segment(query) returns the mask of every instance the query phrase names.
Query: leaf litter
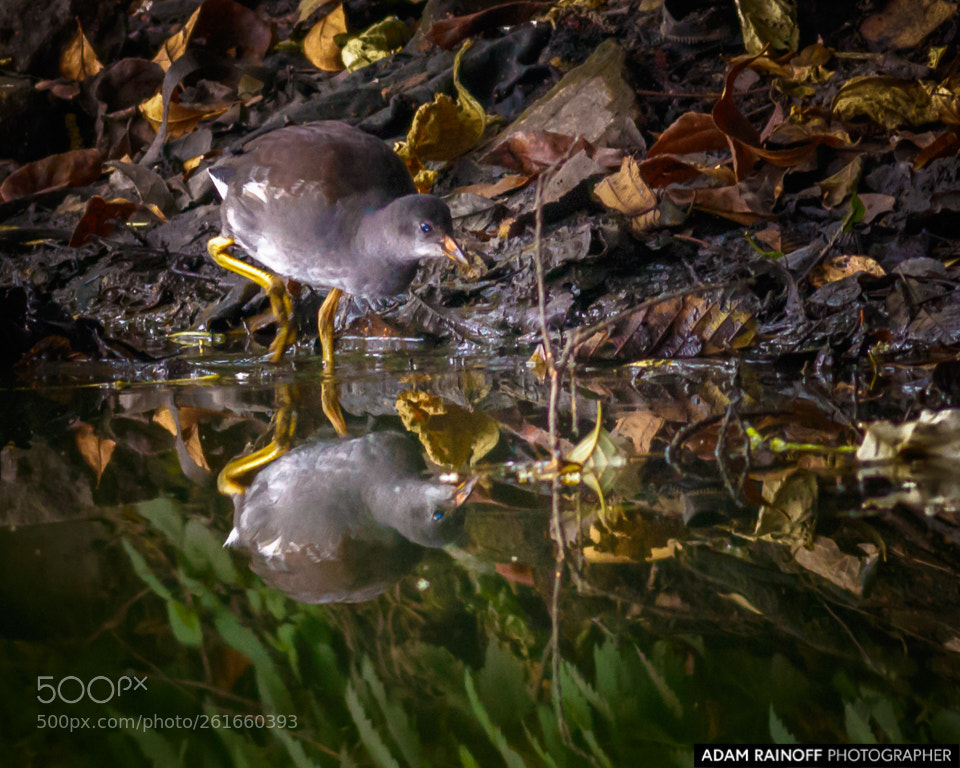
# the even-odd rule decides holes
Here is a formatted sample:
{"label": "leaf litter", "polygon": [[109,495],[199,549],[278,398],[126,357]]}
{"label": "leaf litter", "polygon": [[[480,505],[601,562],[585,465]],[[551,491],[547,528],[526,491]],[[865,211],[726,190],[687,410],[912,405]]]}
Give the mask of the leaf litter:
{"label": "leaf litter", "polygon": [[[730,605],[712,609],[733,624],[746,610],[819,647],[818,628],[760,579],[746,578],[740,564],[810,580],[844,600],[870,597],[871,622],[912,636],[924,632],[889,606],[915,599],[882,572],[889,550],[900,548],[896,568],[916,575],[922,552],[954,579],[957,566],[956,409],[955,370],[960,339],[960,278],[956,48],[952,3],[887,3],[883,11],[808,30],[785,3],[737,2],[743,45],[700,50],[659,38],[659,8],[563,5],[506,3],[447,18],[367,18],[361,30],[339,6],[319,20],[268,3],[255,12],[228,0],[207,0],[183,19],[137,12],[134,56],[101,63],[80,26],[61,52],[60,76],[75,83],[48,91],[73,118],[64,128],[70,152],[10,151],[16,165],[0,186],[0,287],[8,301],[2,317],[6,374],[20,381],[43,377],[44,366],[69,360],[173,360],[168,332],[243,328],[263,309],[263,302],[234,292],[204,257],[205,240],[218,215],[206,173],[216,157],[285,120],[346,119],[387,140],[400,141],[419,184],[470,210],[459,222],[478,275],[437,281],[424,274],[418,295],[385,312],[388,332],[426,334],[466,347],[496,344],[532,347],[546,333],[561,364],[552,373],[578,377],[574,366],[615,366],[629,377],[634,406],[598,416],[588,438],[559,452],[541,411],[483,413],[431,394],[397,393],[401,414],[439,466],[480,470],[506,440],[528,483],[545,485],[576,473],[580,518],[561,521],[589,565],[658,565],[646,575],[697,573]],[[100,484],[114,456],[138,443],[82,422],[74,429],[77,450]],[[197,435],[224,414],[175,422],[167,405],[155,404],[146,414],[204,469],[210,456]],[[950,595],[938,595],[915,610],[941,619],[924,640],[947,649],[959,636]],[[587,568],[585,582],[647,605],[630,571],[601,578]],[[915,512],[942,538],[902,533],[901,520]],[[848,518],[843,504],[856,481],[868,489],[862,510]],[[530,304],[539,281],[531,253],[541,253],[544,323]],[[609,383],[584,381],[580,399],[613,399]],[[124,175],[139,201],[110,193]],[[685,609],[665,591],[659,595],[683,622]],[[754,366],[779,368],[772,386]],[[529,574],[553,566],[531,556]],[[354,322],[364,309],[346,308],[342,322]],[[479,489],[494,498],[496,472]],[[243,416],[245,438],[262,423]],[[563,405],[573,427],[577,396]],[[935,594],[937,579],[927,572],[921,579]]]}

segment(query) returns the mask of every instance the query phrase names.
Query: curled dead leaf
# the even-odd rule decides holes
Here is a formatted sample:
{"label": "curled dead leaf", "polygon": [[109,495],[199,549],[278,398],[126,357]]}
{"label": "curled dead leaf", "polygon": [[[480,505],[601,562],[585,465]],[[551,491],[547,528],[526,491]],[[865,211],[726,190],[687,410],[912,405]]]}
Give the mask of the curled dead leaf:
{"label": "curled dead leaf", "polygon": [[63,188],[85,186],[96,181],[102,171],[101,153],[96,149],[84,149],[53,155],[24,165],[9,175],[0,186],[0,199],[6,202],[26,195],[52,191]]}
{"label": "curled dead leaf", "polygon": [[472,14],[441,19],[434,22],[426,32],[427,39],[439,47],[449,50],[465,39],[476,36],[485,30],[512,26],[525,22],[537,14],[544,13],[551,9],[553,3],[534,0],[520,0],[487,8]]}
{"label": "curled dead leaf", "polygon": [[88,201],[83,215],[75,228],[68,245],[72,247],[78,247],[86,243],[94,236],[106,237],[112,232],[118,223],[128,220],[134,213],[142,212],[157,220],[162,222],[167,220],[156,206],[143,205],[121,198],[117,198],[107,201],[101,197],[95,195]]}
{"label": "curled dead leaf", "polygon": [[417,186],[422,193],[433,183],[423,163],[434,161],[446,162],[455,158],[472,148],[482,136],[487,122],[485,110],[463,85],[459,77],[461,57],[470,44],[466,43],[455,56],[453,71],[453,80],[457,93],[456,101],[443,94],[438,94],[433,102],[419,106],[405,140],[396,144],[395,149],[414,177],[420,176]]}

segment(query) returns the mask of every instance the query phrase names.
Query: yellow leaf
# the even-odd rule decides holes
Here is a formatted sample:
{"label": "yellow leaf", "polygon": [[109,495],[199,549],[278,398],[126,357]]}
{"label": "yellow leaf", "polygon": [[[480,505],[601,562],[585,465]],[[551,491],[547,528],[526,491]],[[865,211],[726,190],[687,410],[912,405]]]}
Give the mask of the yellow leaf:
{"label": "yellow leaf", "polygon": [[398,397],[396,403],[397,411],[406,429],[417,435],[431,460],[438,465],[455,469],[467,464],[475,464],[497,444],[500,435],[499,426],[495,419],[485,414],[471,411],[427,393],[416,391],[404,391]]}
{"label": "yellow leaf", "polygon": [[341,4],[313,26],[304,39],[303,46],[304,53],[310,62],[320,69],[326,71],[340,71],[345,67],[340,48],[335,41],[336,36],[346,34],[347,30],[346,20],[342,5]]}
{"label": "yellow leaf", "polygon": [[342,61],[346,68],[352,72],[362,68],[394,53],[409,41],[413,33],[404,23],[395,17],[389,17],[375,24],[356,37],[347,41],[342,50]]}
{"label": "yellow leaf", "polygon": [[[171,100],[167,125],[167,140],[173,139],[192,131],[201,120],[221,114],[228,109],[229,105],[223,104],[215,105],[199,110],[184,106]],[[158,93],[138,106],[141,113],[155,131],[159,130],[162,121],[163,111],[162,95]]]}
{"label": "yellow leaf", "polygon": [[736,5],[741,24],[745,48],[749,54],[755,55],[760,53],[767,44],[778,50],[794,51],[798,48],[799,30],[796,19],[796,0],[736,0]]}
{"label": "yellow leaf", "polygon": [[461,48],[455,59],[453,71],[454,84],[458,94],[456,101],[443,94],[436,95],[433,102],[421,106],[415,115],[405,142],[397,143],[395,150],[406,163],[414,176],[423,168],[423,163],[434,161],[446,162],[455,158],[473,148],[481,137],[486,127],[487,116],[483,108],[462,84],[459,76],[461,57],[470,44],[468,40]]}
{"label": "yellow leaf", "polygon": [[656,194],[642,179],[637,161],[629,156],[624,158],[619,171],[603,179],[595,186],[594,191],[600,201],[608,208],[625,214],[629,220],[630,228],[637,234],[659,225],[660,218],[658,207],[659,200]]}
{"label": "yellow leaf", "polygon": [[61,52],[59,68],[62,76],[70,80],[82,81],[87,77],[95,75],[101,71],[103,67],[91,45],[84,34],[78,20],[76,34]]}
{"label": "yellow leaf", "polygon": [[916,126],[934,122],[943,122],[952,126],[960,123],[956,108],[960,82],[950,79],[939,84],[901,79],[886,75],[873,75],[852,78],[840,90],[834,100],[832,111],[841,121],[865,117],[890,130],[907,125]]}
{"label": "yellow leaf", "polygon": [[189,456],[197,466],[209,471],[209,466],[206,461],[200,441],[198,422],[200,413],[198,409],[186,407],[178,409],[178,413],[176,417],[168,407],[164,406],[154,414],[153,421],[162,427],[176,438],[178,432],[177,419],[180,423],[180,435]]}
{"label": "yellow leaf", "polygon": [[811,271],[809,278],[811,285],[818,288],[827,283],[836,281],[855,274],[864,273],[877,277],[883,277],[886,273],[876,261],[866,255],[855,255],[845,254],[825,260]]}
{"label": "yellow leaf", "polygon": [[194,12],[180,31],[169,38],[162,45],[160,50],[153,59],[165,72],[178,59],[182,56],[185,52],[202,9],[202,4]]}

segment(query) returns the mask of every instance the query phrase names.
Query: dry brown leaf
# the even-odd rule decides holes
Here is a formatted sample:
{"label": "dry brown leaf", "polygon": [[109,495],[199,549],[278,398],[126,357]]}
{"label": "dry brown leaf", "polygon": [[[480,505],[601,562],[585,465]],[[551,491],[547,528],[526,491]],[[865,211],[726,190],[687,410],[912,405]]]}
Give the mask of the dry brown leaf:
{"label": "dry brown leaf", "polygon": [[532,180],[530,176],[522,175],[507,175],[493,183],[486,183],[470,185],[463,187],[457,188],[456,192],[466,194],[473,194],[488,198],[492,198],[523,187]]}
{"label": "dry brown leaf", "polygon": [[612,433],[615,436],[623,436],[630,439],[637,454],[645,454],[649,453],[654,438],[665,422],[663,417],[652,412],[639,410],[632,412],[619,419]]}
{"label": "dry brown leaf", "polygon": [[102,197],[94,195],[88,202],[83,215],[74,230],[68,245],[72,247],[78,247],[86,243],[94,236],[108,236],[114,229],[118,221],[125,221],[135,212],[141,208],[138,204],[122,198],[116,198],[106,202]]}
{"label": "dry brown leaf", "polygon": [[467,38],[477,36],[485,30],[511,26],[522,23],[536,15],[550,10],[553,4],[549,2],[540,2],[533,0],[519,0],[484,9],[469,15],[439,19],[432,24],[426,33],[427,39],[435,45],[448,50],[453,49],[459,43]]}
{"label": "dry brown leaf", "polygon": [[849,554],[842,551],[834,540],[824,536],[817,536],[809,546],[797,546],[792,553],[798,565],[843,589],[857,596],[862,596],[867,576],[873,569],[881,554],[875,544],[869,543],[859,544],[863,555]]}
{"label": "dry brown leaf", "polygon": [[647,159],[663,154],[682,156],[695,153],[716,151],[727,149],[728,145],[725,136],[715,123],[711,114],[689,112],[682,115],[664,131],[647,152]]}
{"label": "dry brown leaf", "polygon": [[672,187],[666,190],[666,195],[677,205],[681,207],[693,206],[703,212],[728,219],[742,225],[751,225],[770,215],[770,210],[754,197],[747,194],[741,185],[716,188],[686,188]]}
{"label": "dry brown leaf", "polygon": [[59,65],[60,74],[65,78],[72,80],[81,81],[100,72],[103,68],[93,48],[83,32],[81,25],[78,20],[76,34],[64,48],[61,53]]}
{"label": "dry brown leaf", "polygon": [[75,437],[76,445],[85,463],[96,473],[98,486],[105,469],[109,463],[117,443],[110,438],[101,438],[95,434],[94,429],[90,424],[80,423],[75,430]]}
{"label": "dry brown leaf", "polygon": [[941,0],[890,0],[880,12],[872,14],[862,22],[860,29],[862,36],[878,47],[886,49],[897,49],[912,48],[920,44],[924,38],[955,15],[957,11],[957,3]]}
{"label": "dry brown leaf", "polygon": [[960,130],[952,128],[941,133],[929,144],[921,149],[914,160],[913,170],[919,170],[933,160],[942,157],[949,157],[955,155],[960,149]]}
{"label": "dry brown leaf", "polygon": [[341,50],[334,40],[336,36],[346,34],[347,26],[343,6],[339,5],[311,28],[304,39],[303,44],[304,53],[310,62],[320,69],[326,71],[339,71],[345,68],[341,54]]}
{"label": "dry brown leaf", "polygon": [[533,177],[541,173],[565,158],[585,149],[593,151],[593,147],[582,138],[541,130],[516,132],[497,144],[496,148],[482,157],[480,162],[506,168],[527,176]]}
{"label": "dry brown leaf", "polygon": [[96,149],[71,151],[51,156],[26,164],[9,175],[0,186],[0,199],[7,201],[27,195],[51,191],[68,187],[87,186],[98,179],[102,171],[101,153]]}
{"label": "dry brown leaf", "polygon": [[731,298],[723,306],[704,297],[688,295],[680,298],[673,298],[642,306],[635,311],[607,325],[579,344],[576,350],[577,360],[609,360],[628,361],[654,357],[669,359],[685,358],[726,352],[747,347],[752,343],[756,332],[756,319],[748,308],[746,299]]}
{"label": "dry brown leaf", "polygon": [[518,563],[495,563],[495,569],[498,574],[505,579],[528,587],[532,587],[535,585],[533,572],[529,566]]}

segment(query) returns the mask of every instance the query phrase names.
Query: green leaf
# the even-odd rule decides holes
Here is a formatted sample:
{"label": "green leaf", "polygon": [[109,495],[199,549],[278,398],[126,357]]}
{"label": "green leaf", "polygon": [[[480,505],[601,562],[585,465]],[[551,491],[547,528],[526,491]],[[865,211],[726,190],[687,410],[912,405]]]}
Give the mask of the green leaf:
{"label": "green leaf", "polygon": [[558,768],[557,764],[550,754],[544,749],[537,739],[524,723],[524,731],[529,742],[537,755],[548,768]]}
{"label": "green leaf", "polygon": [[458,752],[463,768],[480,768],[479,764],[466,747],[460,743]]}
{"label": "green leaf", "polygon": [[191,646],[199,646],[203,640],[202,627],[198,615],[192,608],[174,599],[170,599],[166,603],[169,619],[174,636],[181,644]]}
{"label": "green leaf", "polygon": [[769,706],[769,728],[772,741],[776,744],[797,744],[798,742],[795,736],[790,732],[782,721],[777,715],[772,704]]}
{"label": "green leaf", "polygon": [[466,692],[472,709],[477,719],[490,740],[498,750],[509,768],[525,768],[525,763],[521,756],[509,746],[505,737],[498,727],[494,725],[479,699],[470,673],[468,669],[464,671]]}
{"label": "green leaf", "polygon": [[605,717],[609,721],[613,721],[613,716],[608,702],[598,695],[597,691],[583,678],[579,671],[574,665],[564,662],[565,666],[566,677],[565,684],[567,684],[571,681],[576,685],[587,701]]}
{"label": "green leaf", "polygon": [[872,709],[872,716],[884,732],[889,743],[894,744],[900,744],[906,742],[900,729],[898,719],[895,713],[892,702],[888,699],[883,698],[874,702]]}
{"label": "green leaf", "polygon": [[842,223],[842,228],[844,232],[850,232],[855,224],[859,223],[864,217],[866,213],[866,208],[854,190],[850,200],[850,209]]}
{"label": "green leaf", "polygon": [[184,531],[183,521],[176,504],[170,499],[164,498],[158,498],[143,502],[136,505],[137,513],[148,521],[156,528],[173,544],[178,548],[182,548]]}
{"label": "green leaf", "polygon": [[595,735],[592,730],[585,730],[582,734],[589,747],[591,752],[597,759],[603,768],[613,768],[613,765],[609,758],[600,746],[596,739]]}
{"label": "green leaf", "polygon": [[301,742],[293,737],[291,733],[285,729],[278,729],[274,731],[275,738],[282,743],[291,759],[294,766],[298,768],[315,768],[315,763],[309,759],[304,750]]}
{"label": "green leaf", "polygon": [[677,719],[683,719],[683,707],[679,698],[676,694],[669,686],[664,678],[648,660],[641,650],[637,647],[637,651],[646,670],[664,703]]}
{"label": "green leaf", "polygon": [[624,662],[614,639],[608,637],[602,644],[594,646],[594,660],[596,688],[599,696],[608,701],[616,701],[620,695],[620,673],[624,666]]}
{"label": "green leaf", "polygon": [[254,674],[261,697],[273,713],[288,714],[294,711],[290,697],[279,676],[273,661],[264,645],[250,629],[241,625],[238,619],[224,607],[215,617],[215,626],[224,642],[231,647],[250,658],[254,668]]}
{"label": "green leaf", "polygon": [[141,580],[144,581],[151,590],[165,601],[169,602],[173,599],[173,595],[152,572],[144,557],[124,538],[122,543],[130,561],[134,571]]}
{"label": "green leaf", "polygon": [[364,657],[361,664],[362,676],[365,681],[384,716],[389,732],[400,749],[406,762],[413,768],[417,768],[421,765],[420,754],[420,741],[418,732],[410,723],[401,705],[397,702],[392,702],[388,700],[385,688],[376,674],[368,657]]}
{"label": "green leaf", "polygon": [[870,744],[876,744],[877,740],[872,731],[869,724],[869,719],[861,715],[853,704],[847,702],[844,709],[846,733],[851,743]]}
{"label": "green leaf", "polygon": [[229,553],[223,546],[222,542],[198,518],[191,518],[187,523],[184,530],[183,556],[195,573],[203,573],[212,572],[219,582],[229,584],[237,583],[237,574]]}
{"label": "green leaf", "polygon": [[172,768],[183,765],[182,755],[178,755],[173,742],[169,741],[165,736],[152,729],[144,731],[134,728],[126,731],[137,743],[146,758],[157,768]]}
{"label": "green leaf", "polygon": [[526,674],[523,662],[506,647],[491,637],[487,644],[484,665],[477,675],[476,684],[478,694],[493,722],[501,726],[505,726],[523,718],[529,710],[532,704],[525,685]]}
{"label": "green leaf", "polygon": [[398,764],[376,730],[373,724],[364,711],[353,685],[348,682],[345,694],[345,699],[348,709],[357,728],[362,742],[373,759],[378,768],[400,768]]}

